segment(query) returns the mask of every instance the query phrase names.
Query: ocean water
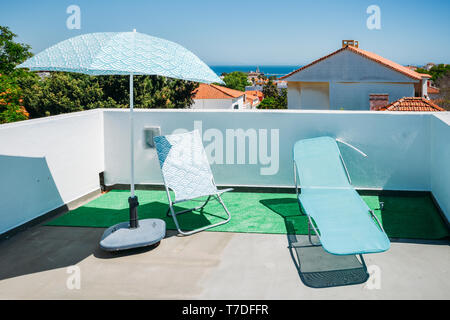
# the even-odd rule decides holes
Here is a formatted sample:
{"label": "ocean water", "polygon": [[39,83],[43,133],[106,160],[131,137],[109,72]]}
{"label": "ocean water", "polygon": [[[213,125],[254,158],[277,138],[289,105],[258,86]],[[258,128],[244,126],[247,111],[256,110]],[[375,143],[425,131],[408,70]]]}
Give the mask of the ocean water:
{"label": "ocean water", "polygon": [[279,77],[287,74],[301,67],[302,66],[285,65],[281,66],[273,65],[263,65],[259,66],[253,65],[241,65],[237,66],[227,65],[214,65],[209,67],[219,76],[223,73],[230,73],[234,71],[238,71],[245,72],[255,71],[258,66],[260,72],[263,72],[267,76],[275,76]]}

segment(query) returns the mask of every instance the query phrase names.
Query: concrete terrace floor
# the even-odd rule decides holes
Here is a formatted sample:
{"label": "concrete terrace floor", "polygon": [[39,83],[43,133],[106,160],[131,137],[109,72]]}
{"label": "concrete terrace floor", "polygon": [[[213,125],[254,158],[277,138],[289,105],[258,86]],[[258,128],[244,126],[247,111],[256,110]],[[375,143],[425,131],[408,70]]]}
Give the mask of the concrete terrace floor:
{"label": "concrete terrace floor", "polygon": [[[450,251],[447,243],[426,244],[393,242],[390,250],[384,253],[365,256],[366,265],[378,265],[381,270],[381,289],[367,289],[365,284],[319,289],[307,288],[301,281],[288,249],[287,235],[253,234],[217,232],[204,232],[187,237],[179,237],[169,230],[167,236],[155,249],[138,251],[133,254],[110,254],[99,250],[98,243],[104,228],[54,227],[39,225],[20,233],[7,240],[0,242],[0,299],[407,299],[450,299]],[[81,272],[81,288],[69,290],[66,285],[68,277],[67,266],[77,265]]]}

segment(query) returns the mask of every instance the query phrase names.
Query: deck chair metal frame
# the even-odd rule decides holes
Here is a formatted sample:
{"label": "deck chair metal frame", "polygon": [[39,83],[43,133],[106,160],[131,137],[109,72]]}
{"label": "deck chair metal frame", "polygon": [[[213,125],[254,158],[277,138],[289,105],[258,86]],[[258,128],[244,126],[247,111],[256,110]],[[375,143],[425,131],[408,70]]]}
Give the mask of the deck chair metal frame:
{"label": "deck chair metal frame", "polygon": [[[321,241],[321,237],[320,230],[317,229],[313,218],[308,214],[304,211],[299,201],[297,201],[299,208],[300,213],[307,216],[308,220],[308,240],[312,246],[322,246]],[[294,181],[296,196],[298,200],[302,187],[299,183],[300,178],[298,173],[299,169],[299,165],[295,159],[293,156],[293,161]],[[351,178],[349,174],[348,170],[339,148],[338,149],[339,157],[342,164],[345,170],[346,176],[351,186],[352,183]],[[372,217],[376,222],[381,231],[385,232],[384,228],[372,209],[368,209]],[[361,154],[365,157],[367,157],[367,155],[359,149],[354,146],[339,139],[335,139],[336,142],[340,142],[348,146]],[[313,243],[311,236],[312,236],[311,231],[314,231],[314,235],[316,235],[319,240],[319,243]],[[358,254],[365,269],[366,265],[362,254]],[[300,187],[300,192],[298,191]]]}
{"label": "deck chair metal frame", "polygon": [[[231,215],[228,209],[222,200],[221,195],[226,192],[234,190],[230,188],[220,190],[217,189],[198,131],[193,131],[187,133],[155,137],[154,139],[160,163],[163,181],[169,203],[169,207],[166,213],[167,216],[172,216],[177,229],[180,234],[186,236],[224,224],[230,221]],[[207,179],[206,184],[207,192],[185,192],[177,187],[165,173],[164,165],[173,142],[176,148],[176,143],[182,143],[185,141],[192,144],[195,150],[190,155],[191,158],[198,157],[197,159],[202,168],[202,177],[195,182],[187,181],[187,183],[193,184],[197,183],[201,184],[201,178]],[[186,231],[182,230],[177,217],[178,215],[194,211],[200,211],[213,199],[220,203],[227,215],[226,220],[192,230]],[[203,201],[198,199],[206,196],[207,198],[202,205],[196,207],[183,210],[176,212],[173,205],[189,201]],[[169,190],[175,191],[175,200],[173,200]],[[180,164],[180,168],[184,166],[180,163],[184,160],[179,158]],[[176,199],[181,192],[181,199]],[[169,150],[162,150],[166,148],[170,145]],[[196,169],[195,166],[190,167]]]}

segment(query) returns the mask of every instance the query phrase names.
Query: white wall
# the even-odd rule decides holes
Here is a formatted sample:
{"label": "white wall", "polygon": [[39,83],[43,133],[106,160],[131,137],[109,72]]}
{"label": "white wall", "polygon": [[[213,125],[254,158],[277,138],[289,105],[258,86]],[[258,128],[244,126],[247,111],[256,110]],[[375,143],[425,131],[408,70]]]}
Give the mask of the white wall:
{"label": "white wall", "polygon": [[450,115],[449,111],[444,113],[435,113],[435,116],[431,120],[431,150],[430,157],[431,179],[431,190],[439,205],[446,215],[447,219],[450,220]]}
{"label": "white wall", "polygon": [[393,102],[404,97],[414,97],[414,85],[411,83],[384,83],[376,82],[372,83],[364,82],[357,83],[339,82],[331,82],[330,87],[330,102],[332,110],[358,110],[370,110],[370,103],[369,98],[370,94],[389,94],[389,102]]}
{"label": "white wall", "polygon": [[237,98],[223,99],[194,99],[194,103],[191,107],[191,109],[234,109],[234,105],[238,105],[238,109],[243,109],[244,105],[244,96],[242,96]]}
{"label": "white wall", "polygon": [[422,81],[422,97],[427,97],[428,95],[428,78],[423,78]]}
{"label": "white wall", "polygon": [[93,110],[8,124],[0,125],[0,234],[61,206],[99,188],[99,173],[104,170],[103,131],[103,115],[101,110]]}
{"label": "white wall", "polygon": [[292,75],[284,80],[291,81],[299,81],[320,82],[324,81],[353,82],[398,82],[403,83],[407,82],[414,83],[419,83],[420,80],[413,79],[405,75],[362,56],[347,50],[344,50],[303,70]]}
{"label": "white wall", "polygon": [[330,109],[329,84],[328,82],[288,82],[288,109],[296,109],[319,110],[326,110]]}
{"label": "white wall", "polygon": [[393,102],[401,98],[414,96],[414,85],[411,83],[401,83],[395,82],[391,83],[375,82],[338,82],[334,81],[326,82],[294,82],[290,81],[288,85],[288,109],[317,110],[323,109],[338,110],[370,110],[370,102],[369,100],[370,94],[389,94],[389,102]]}
{"label": "white wall", "polygon": [[[256,164],[216,164],[211,165],[218,185],[293,186],[292,165],[292,145],[300,139],[324,135],[336,136],[358,147],[368,154],[369,158],[364,158],[347,147],[341,146],[342,152],[347,162],[355,186],[362,188],[379,188],[393,190],[430,190],[429,156],[430,152],[430,115],[425,113],[416,113],[321,111],[208,111],[186,110],[137,110],[135,124],[136,150],[136,182],[143,184],[162,184],[159,167],[155,150],[143,148],[143,126],[160,126],[163,135],[170,134],[175,130],[181,128],[193,131],[195,120],[202,123],[203,132],[212,128],[225,135],[226,129],[265,129],[269,130],[273,129],[279,131],[279,171],[274,175],[261,175],[261,168],[268,168],[258,159]],[[105,183],[110,185],[120,183],[129,183],[129,167],[128,114],[126,110],[110,110],[105,111],[104,117],[105,139]],[[205,147],[212,143],[204,137]],[[258,154],[262,148],[257,148]]]}

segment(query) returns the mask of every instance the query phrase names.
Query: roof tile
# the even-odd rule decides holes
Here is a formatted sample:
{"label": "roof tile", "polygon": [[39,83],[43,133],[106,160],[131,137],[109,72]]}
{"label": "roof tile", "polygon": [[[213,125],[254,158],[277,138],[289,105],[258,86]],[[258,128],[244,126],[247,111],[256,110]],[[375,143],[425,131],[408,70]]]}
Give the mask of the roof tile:
{"label": "roof tile", "polygon": [[433,102],[422,97],[404,97],[380,109],[380,111],[424,111],[431,112],[442,111],[446,111],[434,103]]}
{"label": "roof tile", "polygon": [[330,54],[316,60],[311,63],[296,70],[278,79],[285,79],[296,73],[301,71],[311,66],[332,56],[345,50],[351,51],[362,56],[378,63],[394,70],[414,79],[419,80],[423,78],[431,78],[431,76],[427,74],[421,74],[414,71],[409,68],[382,57],[378,55],[353,46],[345,46]]}
{"label": "roof tile", "polygon": [[194,90],[194,99],[230,99],[239,97],[245,94],[245,92],[240,91],[220,86],[212,84],[207,84],[201,83],[198,88]]}

